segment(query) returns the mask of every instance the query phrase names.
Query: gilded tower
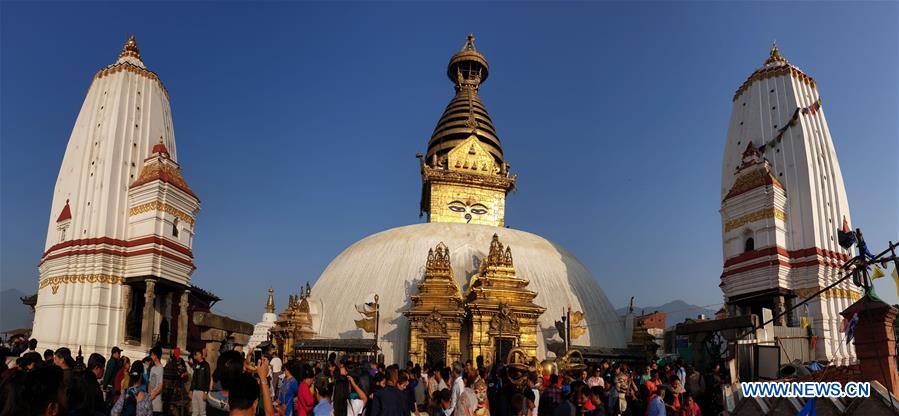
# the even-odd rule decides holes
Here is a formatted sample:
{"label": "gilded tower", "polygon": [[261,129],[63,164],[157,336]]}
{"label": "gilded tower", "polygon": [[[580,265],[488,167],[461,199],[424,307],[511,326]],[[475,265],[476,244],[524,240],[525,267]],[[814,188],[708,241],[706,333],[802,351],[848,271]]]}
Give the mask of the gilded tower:
{"label": "gilded tower", "polygon": [[479,86],[487,79],[489,66],[483,55],[476,50],[473,37],[470,33],[461,51],[453,55],[448,65],[447,74],[455,88],[455,95],[444,111],[429,141],[426,156],[420,155],[422,182],[421,213],[427,213],[429,222],[452,222],[504,226],[505,195],[514,188],[515,177],[509,175],[509,165],[505,162],[500,141],[485,107],[478,94]]}
{"label": "gilded tower", "polygon": [[409,357],[415,362],[426,363],[433,368],[441,368],[452,362],[461,360],[461,330],[465,314],[462,295],[453,275],[449,250],[444,243],[439,243],[435,248],[429,250],[423,278],[417,288],[419,294],[411,296],[412,307],[403,313],[410,321],[410,338]]}
{"label": "gilded tower", "polygon": [[487,257],[481,262],[479,271],[473,278],[467,294],[466,305],[471,323],[469,345],[471,357],[493,357],[494,362],[504,358],[514,347],[524,351],[526,355],[533,357],[537,355],[537,320],[546,309],[534,303],[537,293],[526,288],[530,282],[516,275],[510,246],[505,248],[494,233]]}
{"label": "gilded tower", "polygon": [[[293,355],[293,345],[296,341],[301,340],[310,339],[314,337],[315,333],[313,329],[310,311],[309,299],[311,295],[311,289],[307,282],[305,290],[301,287],[300,295],[290,295],[287,306],[278,316],[271,331],[273,342],[286,358]],[[274,306],[271,296],[265,310],[274,310]]]}

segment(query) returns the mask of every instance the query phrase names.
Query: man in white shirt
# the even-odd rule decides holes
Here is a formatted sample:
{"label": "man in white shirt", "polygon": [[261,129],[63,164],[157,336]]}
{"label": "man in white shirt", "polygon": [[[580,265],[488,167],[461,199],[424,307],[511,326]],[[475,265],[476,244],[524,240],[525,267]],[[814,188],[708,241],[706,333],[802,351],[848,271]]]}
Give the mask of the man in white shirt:
{"label": "man in white shirt", "polygon": [[454,362],[451,367],[450,371],[452,380],[453,380],[451,394],[451,400],[450,407],[445,410],[444,412],[446,416],[452,416],[456,408],[459,403],[459,399],[465,386],[461,376],[464,370],[464,366],[458,362]]}
{"label": "man in white shirt", "polygon": [[436,393],[444,389],[448,388],[446,382],[443,378],[443,376],[440,369],[434,369],[431,377],[429,377],[428,386],[429,392],[429,396],[433,397]]}
{"label": "man in white shirt", "polygon": [[282,368],[283,362],[278,356],[277,352],[272,352],[271,357],[270,363],[271,375],[271,388],[270,390],[273,397],[277,397],[279,390],[281,386]]}

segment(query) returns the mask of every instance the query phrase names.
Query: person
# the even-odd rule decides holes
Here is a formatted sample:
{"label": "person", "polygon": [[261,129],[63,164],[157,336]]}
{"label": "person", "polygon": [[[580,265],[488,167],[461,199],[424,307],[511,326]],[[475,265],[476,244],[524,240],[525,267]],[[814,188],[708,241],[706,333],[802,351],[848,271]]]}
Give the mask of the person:
{"label": "person", "polygon": [[[70,387],[69,391],[71,396],[69,400],[71,409],[76,411],[79,414],[103,414],[107,412],[107,407],[104,401],[103,391],[99,381],[103,375],[106,362],[106,358],[97,353],[91,353],[86,366],[86,370],[77,375],[82,377],[75,383],[78,387]],[[79,402],[79,406],[74,405]]]}
{"label": "person", "polygon": [[313,391],[314,375],[312,368],[305,364],[300,366],[300,378],[296,396],[297,400],[297,406],[296,411],[298,416],[306,416],[310,415],[313,409],[315,402],[312,392]]}
{"label": "person", "polygon": [[180,347],[175,347],[163,369],[163,390],[162,394],[163,406],[168,414],[177,416],[181,416],[186,414],[187,395],[184,384],[187,374],[186,364],[180,356]]}
{"label": "person", "polygon": [[[537,416],[540,402],[540,387],[539,383],[540,379],[536,372],[529,372],[528,377],[529,389],[525,392],[524,396],[530,403],[526,406],[527,412],[527,416]],[[530,394],[527,394],[529,390]]]}
{"label": "person", "polygon": [[[115,379],[122,367],[121,350],[115,345],[111,350],[111,354],[102,377],[101,386],[106,392],[112,393],[118,391],[118,389],[115,385]],[[115,394],[107,394],[111,397]]]}
{"label": "person", "polygon": [[443,414],[450,408],[451,404],[452,393],[449,389],[445,388],[435,392],[431,397],[431,404],[427,415],[435,416]]}
{"label": "person", "polygon": [[341,366],[337,377],[334,384],[332,400],[333,412],[334,416],[360,416],[365,408],[367,397],[363,389],[358,385],[353,377],[347,373],[346,367]]}
{"label": "person", "polygon": [[702,416],[702,413],[698,404],[695,400],[692,394],[689,393],[684,396],[686,397],[682,412],[682,416]]}
{"label": "person", "polygon": [[445,410],[445,415],[449,416],[454,414],[460,397],[465,387],[465,384],[462,376],[466,368],[458,361],[453,363],[450,369],[450,377],[452,381],[451,392],[451,402],[450,407]]}
{"label": "person", "polygon": [[279,392],[281,387],[281,383],[283,376],[283,363],[277,352],[273,351],[271,354],[270,363],[272,374],[272,379],[271,392],[274,398],[277,396]]}
{"label": "person", "polygon": [[114,379],[113,383],[112,400],[109,401],[114,404],[117,400],[122,391],[130,386],[130,373],[131,361],[129,357],[125,356],[121,358],[121,366]]}
{"label": "person", "polygon": [[606,414],[609,416],[618,416],[622,414],[621,407],[621,397],[617,388],[617,384],[613,383],[605,385],[610,387],[608,387],[605,403],[606,403]]}
{"label": "person", "polygon": [[652,370],[651,366],[646,365],[644,369],[644,373],[639,376],[638,381],[639,384],[644,385],[646,381],[652,380],[652,376],[651,372]]}
{"label": "person", "polygon": [[46,349],[43,354],[44,361],[48,364],[53,364],[54,350],[50,349]]}
{"label": "person", "polygon": [[216,367],[212,374],[213,386],[207,394],[206,409],[206,414],[214,416],[224,416],[230,413],[229,401],[230,389],[238,383],[238,379],[243,372],[244,360],[239,351],[229,350],[220,354],[216,363]]}
{"label": "person", "polygon": [[66,391],[63,382],[63,370],[58,366],[45,365],[37,367],[30,371],[19,371],[14,373],[0,384],[0,415],[60,415],[66,413]]}
{"label": "person", "polygon": [[397,366],[391,366],[386,368],[386,386],[375,393],[373,398],[369,416],[408,416],[410,407],[405,394],[398,389],[399,373]]}
{"label": "person", "polygon": [[433,374],[428,381],[428,396],[433,397],[437,391],[438,392],[442,390],[447,389],[447,385],[445,381],[442,376],[442,372],[438,369],[434,369]]}
{"label": "person", "polygon": [[606,407],[603,402],[603,398],[605,395],[605,391],[603,387],[599,386],[593,386],[589,388],[588,397],[589,395],[589,401],[593,406],[593,410],[589,414],[589,416],[606,416]]}
{"label": "person", "polygon": [[148,392],[150,393],[150,398],[152,402],[153,412],[155,416],[161,416],[163,413],[163,406],[162,393],[164,382],[164,376],[163,367],[161,361],[161,356],[162,352],[161,347],[157,346],[150,350],[150,357],[152,364],[149,374]]}
{"label": "person", "polygon": [[428,391],[427,378],[426,376],[422,377],[422,369],[419,365],[415,365],[411,371],[409,383],[413,393],[414,399],[414,404],[418,410],[423,410],[426,404]]}
{"label": "person", "polygon": [[212,384],[210,367],[204,356],[204,352],[201,348],[193,352],[193,375],[192,375],[188,394],[191,400],[191,412],[192,416],[206,416],[206,402],[207,396]]}
{"label": "person", "polygon": [[681,406],[683,402],[681,399],[682,394],[686,392],[682,385],[680,383],[680,379],[675,377],[673,380],[668,393],[672,397],[668,400],[671,402],[670,405],[675,413],[679,413],[681,410]]}
{"label": "person", "polygon": [[561,401],[561,390],[559,387],[559,378],[557,374],[551,374],[548,381],[548,385],[546,386],[541,394],[540,401],[540,406],[538,409],[538,414],[544,416],[553,415],[557,406],[558,406]]}
{"label": "person", "polygon": [[662,384],[662,382],[659,377],[659,372],[656,370],[651,370],[650,377],[644,384],[649,394],[653,393],[657,390],[658,386]]}
{"label": "person", "polygon": [[655,392],[650,395],[647,413],[647,416],[666,416],[666,407],[664,401],[666,393],[666,387],[658,387]]}
{"label": "person", "polygon": [[277,402],[281,414],[289,416],[293,416],[295,413],[294,409],[299,386],[299,382],[294,375],[299,376],[300,374],[299,362],[295,360],[290,360],[284,366],[284,380],[280,390]]}
{"label": "person", "polygon": [[142,387],[144,380],[142,376],[144,370],[143,361],[137,361],[130,366],[128,379],[129,384],[122,392],[111,411],[111,416],[150,416],[153,414],[150,396]]}
{"label": "person", "polygon": [[596,367],[593,371],[593,375],[586,380],[587,384],[590,388],[597,386],[604,387],[605,385],[604,379],[603,379],[600,367]]}
{"label": "person", "polygon": [[680,380],[681,386],[686,386],[687,379],[685,378],[687,377],[685,368],[683,360],[679,357],[676,361],[676,369],[675,373],[676,377]]}
{"label": "person", "polygon": [[331,416],[333,409],[330,400],[332,392],[332,384],[327,383],[316,389],[315,394],[317,401],[317,403],[313,409],[313,416]]}
{"label": "person", "polygon": [[28,341],[28,345],[26,350],[24,350],[19,356],[24,358],[25,354],[37,352],[36,350],[38,343],[39,342],[35,339],[33,338]]}
{"label": "person", "polygon": [[575,389],[582,384],[578,381],[576,381],[570,385],[571,389],[566,392],[563,392],[561,401],[555,408],[553,412],[553,416],[575,416],[577,414],[577,409],[580,404],[576,402],[580,399],[580,394],[576,394]]}
{"label": "person", "polygon": [[73,369],[75,362],[71,354],[71,350],[65,347],[61,347],[54,352],[53,357],[53,363],[62,369],[63,373],[63,384],[68,388],[72,375]]}
{"label": "person", "polygon": [[[263,358],[255,365],[256,375],[261,382],[260,382],[247,372],[241,371],[232,382],[229,383],[229,392],[228,399],[229,415],[238,416],[255,416],[257,413],[257,407],[260,396],[263,402],[263,411],[266,416],[275,416],[276,414],[272,405],[268,388],[268,383],[264,382],[267,378],[269,374],[269,367],[267,358]],[[249,364],[245,367],[249,368]]]}

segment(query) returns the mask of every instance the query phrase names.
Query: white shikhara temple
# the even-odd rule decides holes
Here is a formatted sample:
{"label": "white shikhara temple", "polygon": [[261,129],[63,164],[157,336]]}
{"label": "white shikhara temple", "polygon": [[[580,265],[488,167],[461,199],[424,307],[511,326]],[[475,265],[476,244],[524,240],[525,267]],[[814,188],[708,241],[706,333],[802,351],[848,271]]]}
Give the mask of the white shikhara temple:
{"label": "white shikhara temple", "polygon": [[258,345],[270,340],[270,331],[275,325],[277,317],[275,313],[275,307],[274,302],[273,289],[269,288],[268,291],[268,296],[266,304],[265,312],[262,316],[262,320],[254,325],[254,330],[247,345],[247,351],[252,351]]}
{"label": "white shikhara temple", "polygon": [[[839,266],[852,255],[838,244],[837,229],[850,220],[848,201],[838,161],[814,80],[782,57],[774,45],[769,57],[735,93],[725,148],[721,185],[721,207],[724,265],[721,281],[729,315],[761,314],[761,308],[771,309],[775,317],[794,303],[804,299],[841,277]],[[838,314],[860,297],[859,291],[848,281],[807,303],[809,320],[817,338],[816,357],[846,364],[855,360],[854,349],[843,342],[839,328],[842,317]],[[804,307],[776,320],[777,325],[798,326],[805,313]]]}
{"label": "white shikhara temple", "polygon": [[185,347],[188,327],[188,299],[191,293],[190,278],[195,268],[191,249],[199,200],[182,177],[178,163],[168,93],[156,74],[145,67],[133,36],[128,41],[116,62],[96,72],[70,137],[54,189],[44,254],[39,263],[40,276],[33,331],[33,336],[46,348],[66,347],[107,354],[112,346],[120,346],[128,355],[141,356],[152,343]]}

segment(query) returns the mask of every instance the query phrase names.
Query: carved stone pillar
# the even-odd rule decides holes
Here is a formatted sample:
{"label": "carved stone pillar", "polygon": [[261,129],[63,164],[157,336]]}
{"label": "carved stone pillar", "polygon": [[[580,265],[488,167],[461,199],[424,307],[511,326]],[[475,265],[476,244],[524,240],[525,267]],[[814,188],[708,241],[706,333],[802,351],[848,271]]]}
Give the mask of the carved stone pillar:
{"label": "carved stone pillar", "polygon": [[777,326],[786,326],[787,322],[786,315],[781,315],[786,309],[786,305],[784,296],[780,295],[774,297],[773,302],[773,313],[776,318],[775,319],[774,324]]}
{"label": "carved stone pillar", "polygon": [[155,326],[155,289],[156,279],[146,279],[145,282],[146,287],[145,292],[145,300],[143,313],[141,339],[141,345],[144,346],[151,347],[153,343],[153,333]]}
{"label": "carved stone pillar", "polygon": [[122,310],[118,328],[118,337],[115,343],[126,341],[126,335],[127,322],[131,305],[131,297],[132,295],[131,286],[126,284],[121,284],[121,300]]}
{"label": "carved stone pillar", "polygon": [[178,331],[176,345],[182,348],[182,350],[186,351],[187,347],[186,343],[188,330],[188,312],[189,298],[190,290],[184,290],[181,297],[180,304],[178,327]]}

